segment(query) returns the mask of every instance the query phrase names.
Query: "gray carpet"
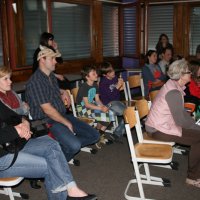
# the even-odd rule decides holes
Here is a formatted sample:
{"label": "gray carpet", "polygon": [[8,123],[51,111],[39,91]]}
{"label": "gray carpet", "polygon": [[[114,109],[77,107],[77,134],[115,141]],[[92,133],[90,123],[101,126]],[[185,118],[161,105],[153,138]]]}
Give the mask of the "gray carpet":
{"label": "gray carpet", "polygon": [[[122,138],[123,144],[117,143],[112,144],[108,146],[104,146],[96,155],[88,154],[90,153],[81,152],[75,157],[81,160],[81,166],[77,167],[70,165],[70,167],[75,178],[75,179],[81,188],[90,193],[95,193],[98,197],[99,200],[125,200],[124,195],[124,191],[129,180],[134,176],[134,172],[130,160],[130,156],[127,142],[127,138]],[[187,186],[185,182],[187,167],[187,156],[179,155],[175,154],[173,160],[179,162],[179,169],[178,171],[152,166],[151,165],[151,169],[152,175],[167,178],[171,180],[171,187],[149,186],[145,185],[144,189],[146,197],[154,199],[163,200],[200,200],[200,189],[191,186]],[[31,189],[27,180],[24,181],[24,182],[14,189],[14,190],[26,193],[28,193],[30,197],[29,200],[47,200],[44,188],[37,190]],[[138,194],[137,185],[133,185],[130,191],[130,194]],[[9,198],[4,196],[0,194],[0,200],[8,200]],[[15,198],[17,200],[20,198]]]}

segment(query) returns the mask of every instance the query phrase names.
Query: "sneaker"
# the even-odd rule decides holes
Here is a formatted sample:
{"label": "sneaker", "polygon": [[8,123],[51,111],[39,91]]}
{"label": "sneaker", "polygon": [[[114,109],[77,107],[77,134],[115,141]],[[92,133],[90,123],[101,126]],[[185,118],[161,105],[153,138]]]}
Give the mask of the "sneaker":
{"label": "sneaker", "polygon": [[200,180],[199,179],[195,180],[187,178],[186,180],[186,184],[194,186],[200,188]]}

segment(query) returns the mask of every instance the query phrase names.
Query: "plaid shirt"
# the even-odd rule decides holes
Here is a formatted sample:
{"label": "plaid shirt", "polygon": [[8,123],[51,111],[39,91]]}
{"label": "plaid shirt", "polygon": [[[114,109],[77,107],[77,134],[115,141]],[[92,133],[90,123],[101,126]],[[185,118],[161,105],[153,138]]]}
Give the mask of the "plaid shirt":
{"label": "plaid shirt", "polygon": [[31,76],[26,86],[26,92],[25,90],[26,100],[30,107],[30,113],[32,117],[34,120],[41,119],[48,119],[47,115],[44,113],[41,107],[42,104],[49,103],[61,114],[65,114],[66,110],[65,106],[61,98],[60,91],[59,87],[58,86],[57,80],[54,74],[52,73],[48,76],[39,69]]}

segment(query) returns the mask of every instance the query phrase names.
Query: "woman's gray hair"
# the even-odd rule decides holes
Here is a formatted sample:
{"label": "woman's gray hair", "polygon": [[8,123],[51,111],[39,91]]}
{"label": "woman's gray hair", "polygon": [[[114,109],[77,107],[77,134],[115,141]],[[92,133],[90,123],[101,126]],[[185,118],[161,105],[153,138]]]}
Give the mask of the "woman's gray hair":
{"label": "woman's gray hair", "polygon": [[186,72],[188,69],[188,62],[184,59],[180,59],[182,60],[177,60],[175,61],[170,65],[167,73],[170,78],[170,79],[175,80],[179,80],[185,71]]}

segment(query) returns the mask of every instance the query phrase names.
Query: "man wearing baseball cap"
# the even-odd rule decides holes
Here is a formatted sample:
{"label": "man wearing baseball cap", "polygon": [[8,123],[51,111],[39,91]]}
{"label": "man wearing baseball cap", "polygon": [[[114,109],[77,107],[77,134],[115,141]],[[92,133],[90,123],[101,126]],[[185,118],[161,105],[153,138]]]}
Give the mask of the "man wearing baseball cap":
{"label": "man wearing baseball cap", "polygon": [[38,55],[39,67],[29,80],[26,86],[26,99],[30,107],[30,111],[31,115],[34,120],[44,119],[50,126],[50,130],[53,135],[60,144],[67,161],[69,161],[73,158],[75,154],[79,152],[81,148],[86,146],[92,144],[96,143],[99,139],[99,133],[93,128],[87,124],[81,121],[76,118],[71,114],[66,113],[66,108],[63,102],[67,102],[67,105],[70,105],[70,100],[69,96],[65,90],[59,89],[57,81],[54,73],[56,62],[56,57],[60,57],[62,55],[60,53],[48,48],[42,48]]}

